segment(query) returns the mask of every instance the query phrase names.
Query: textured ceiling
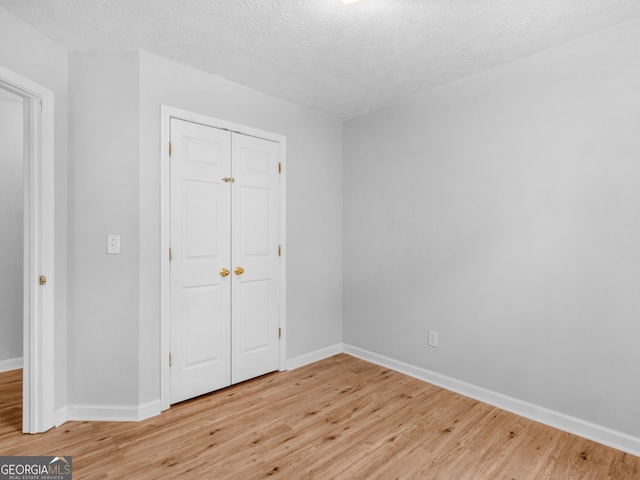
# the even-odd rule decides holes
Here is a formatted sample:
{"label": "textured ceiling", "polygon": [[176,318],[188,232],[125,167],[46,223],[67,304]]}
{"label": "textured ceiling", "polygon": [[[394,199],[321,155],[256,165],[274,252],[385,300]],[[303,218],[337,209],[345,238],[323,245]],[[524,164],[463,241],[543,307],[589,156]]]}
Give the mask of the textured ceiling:
{"label": "textured ceiling", "polygon": [[0,5],[33,26],[54,41],[70,49],[139,48],[338,118],[347,119],[378,107],[471,75],[640,16],[640,0],[367,0],[344,6],[340,0],[0,0]]}

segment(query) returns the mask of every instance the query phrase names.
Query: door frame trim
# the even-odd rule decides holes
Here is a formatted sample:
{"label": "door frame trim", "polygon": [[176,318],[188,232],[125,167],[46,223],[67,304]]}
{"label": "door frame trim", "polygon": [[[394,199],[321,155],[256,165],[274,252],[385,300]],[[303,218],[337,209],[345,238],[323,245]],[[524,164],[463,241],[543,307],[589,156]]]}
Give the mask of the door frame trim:
{"label": "door frame trim", "polygon": [[[12,71],[0,66],[0,87],[24,98],[24,235],[23,372],[23,424],[22,429],[24,433],[38,433],[46,431],[54,426],[54,387],[55,383],[54,352],[54,326],[55,322],[54,301],[55,285],[54,264],[54,95],[52,91]],[[38,282],[40,274],[46,276],[46,285],[42,286]]]}
{"label": "door frame trim", "polygon": [[160,210],[160,336],[161,411],[170,409],[170,371],[169,364],[170,342],[170,266],[168,253],[170,245],[170,162],[169,148],[170,136],[170,120],[174,118],[265,139],[279,143],[280,147],[280,161],[282,165],[280,192],[280,241],[282,248],[280,267],[280,326],[281,330],[279,371],[286,370],[286,252],[286,136],[277,134],[165,105],[161,105],[160,186],[161,201]]}

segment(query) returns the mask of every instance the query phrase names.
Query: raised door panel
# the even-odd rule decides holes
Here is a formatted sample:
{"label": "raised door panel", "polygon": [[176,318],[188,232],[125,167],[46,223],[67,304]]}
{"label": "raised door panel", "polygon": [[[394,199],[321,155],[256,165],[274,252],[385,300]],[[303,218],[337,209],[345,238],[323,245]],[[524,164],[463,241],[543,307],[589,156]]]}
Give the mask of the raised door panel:
{"label": "raised door panel", "polygon": [[220,270],[229,267],[230,255],[230,185],[222,180],[230,175],[230,132],[176,119],[171,119],[171,140],[173,149],[171,160],[171,239],[172,259],[170,263],[171,275],[171,404],[227,386],[231,383],[230,370],[230,311],[231,278],[220,276]]}
{"label": "raised door panel", "polygon": [[[234,182],[232,197],[232,263],[233,270],[232,301],[233,320],[232,325],[232,384],[279,369],[279,361],[279,249],[280,177],[278,172],[280,145],[275,142],[239,134],[233,134],[232,167]],[[235,273],[238,266],[243,270],[241,274]]]}

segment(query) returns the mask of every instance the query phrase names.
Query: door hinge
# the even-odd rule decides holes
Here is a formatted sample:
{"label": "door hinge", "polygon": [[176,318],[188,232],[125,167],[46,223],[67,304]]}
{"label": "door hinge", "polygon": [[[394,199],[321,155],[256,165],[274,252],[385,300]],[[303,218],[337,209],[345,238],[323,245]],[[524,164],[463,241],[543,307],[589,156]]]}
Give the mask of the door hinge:
{"label": "door hinge", "polygon": [[281,329],[279,326],[278,331],[278,338],[280,339],[282,334]]}
{"label": "door hinge", "polygon": [[172,355],[170,351],[169,356],[169,366],[172,367]]}
{"label": "door hinge", "polygon": [[172,259],[172,249],[170,246],[169,251],[169,260],[171,263]]}
{"label": "door hinge", "polygon": [[172,144],[173,143],[169,142],[169,156],[172,156]]}
{"label": "door hinge", "polygon": [[280,257],[282,253],[282,248],[280,244],[278,247],[278,256]]}
{"label": "door hinge", "polygon": [[280,161],[278,167],[278,171],[281,175],[282,171],[282,164]]}

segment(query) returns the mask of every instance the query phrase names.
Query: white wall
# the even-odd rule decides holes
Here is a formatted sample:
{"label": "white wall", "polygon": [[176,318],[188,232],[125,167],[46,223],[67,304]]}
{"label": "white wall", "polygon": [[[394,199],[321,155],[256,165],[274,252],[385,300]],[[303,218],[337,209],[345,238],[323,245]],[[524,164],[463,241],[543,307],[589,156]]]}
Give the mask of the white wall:
{"label": "white wall", "polygon": [[[69,53],[70,131],[69,200],[69,401],[75,412],[117,407],[148,407],[160,398],[160,105],[165,104],[252,127],[287,135],[288,210],[287,215],[288,292],[288,354],[289,358],[342,342],[342,122],[144,52],[86,51]],[[121,255],[106,255],[106,234],[121,234]]]}
{"label": "white wall", "polygon": [[55,394],[54,405],[57,410],[67,404],[67,328],[66,324],[67,310],[67,159],[67,54],[64,49],[54,44],[38,32],[0,7],[0,65],[49,89],[54,92],[55,124],[54,132],[55,158],[55,271],[56,278],[55,307]]}
{"label": "white wall", "polygon": [[[636,436],[640,434],[640,387],[636,379],[640,270],[638,212],[639,93],[640,68],[635,47],[640,39],[640,23],[633,22],[351,120],[345,124],[345,186],[342,190],[342,122],[144,52],[72,52],[68,58],[72,74],[67,85],[67,53],[0,7],[0,64],[53,90],[56,95],[56,409],[67,404],[66,354],[69,350],[69,404],[118,406],[147,403],[159,398],[159,143],[160,103],[287,135],[288,149],[288,355],[289,359],[342,341],[342,243],[344,194],[345,315],[344,334],[346,342]],[[122,255],[106,257],[106,233],[122,234]],[[440,331],[440,348],[426,348],[427,328]],[[73,146],[67,186],[67,132]],[[67,264],[69,268],[69,344],[67,349]],[[72,96],[72,115],[67,124],[67,86]],[[67,189],[69,193],[69,257],[67,262]]]}
{"label": "white wall", "polygon": [[[444,87],[348,121],[345,125],[345,311],[344,342],[637,437],[640,433],[640,384],[637,373],[640,362],[640,222],[640,134],[640,21],[635,21]],[[439,331],[440,348],[427,348],[427,329]]]}
{"label": "white wall", "polygon": [[[139,74],[139,56],[137,52],[103,52],[70,52],[69,57],[69,149],[70,153],[69,170],[69,403],[77,407],[98,406],[129,406],[137,404],[138,366],[139,284]],[[122,252],[118,255],[107,254],[106,239],[108,234],[120,234]]]}
{"label": "white wall", "polygon": [[0,152],[0,164],[2,171],[0,178],[0,345],[0,360],[22,359],[23,299],[23,228],[23,103],[21,97],[0,89],[0,144],[2,148]]}
{"label": "white wall", "polygon": [[247,126],[285,135],[287,139],[287,319],[287,357],[291,358],[342,342],[342,122],[323,115],[145,52],[141,52],[141,93],[140,232],[141,272],[140,281],[141,303],[141,360],[141,403],[157,398],[159,387],[159,293],[160,147],[160,105],[164,104]]}

